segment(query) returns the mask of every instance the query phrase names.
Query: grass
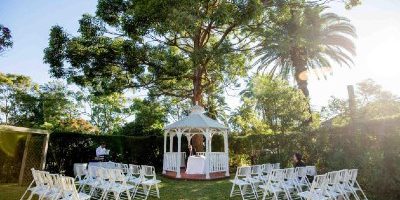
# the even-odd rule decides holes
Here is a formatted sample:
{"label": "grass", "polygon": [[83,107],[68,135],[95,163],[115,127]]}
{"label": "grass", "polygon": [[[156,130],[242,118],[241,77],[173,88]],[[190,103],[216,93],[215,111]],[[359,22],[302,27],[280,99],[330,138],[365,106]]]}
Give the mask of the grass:
{"label": "grass", "polygon": [[[200,200],[229,199],[229,195],[232,184],[230,183],[228,179],[219,180],[211,181],[192,181],[176,180],[168,179],[160,176],[158,177],[162,182],[160,185],[160,195],[161,199],[172,200],[193,200],[197,199]],[[22,195],[26,188],[27,187],[21,187],[16,184],[0,184],[0,200],[18,200]],[[230,198],[233,200],[238,200],[242,198],[237,197],[235,198]],[[158,199],[156,198],[148,198],[151,199]]]}

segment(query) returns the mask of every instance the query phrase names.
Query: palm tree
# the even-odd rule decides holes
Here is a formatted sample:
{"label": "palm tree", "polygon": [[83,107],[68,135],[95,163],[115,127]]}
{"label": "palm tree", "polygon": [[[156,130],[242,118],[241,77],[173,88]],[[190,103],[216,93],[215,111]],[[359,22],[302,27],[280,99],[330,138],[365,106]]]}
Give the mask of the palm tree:
{"label": "palm tree", "polygon": [[319,78],[322,74],[326,79],[326,76],[331,70],[333,63],[337,63],[341,65],[346,65],[350,67],[353,63],[352,56],[355,56],[355,46],[352,40],[356,37],[355,27],[351,24],[349,19],[337,15],[333,13],[325,13],[326,7],[305,5],[291,5],[287,4],[280,7],[269,15],[269,20],[268,27],[262,37],[261,48],[257,50],[259,58],[256,63],[258,66],[258,70],[269,71],[270,74],[282,76],[287,79],[293,76],[298,87],[306,97],[309,97],[309,91],[307,87],[307,72],[314,72]]}

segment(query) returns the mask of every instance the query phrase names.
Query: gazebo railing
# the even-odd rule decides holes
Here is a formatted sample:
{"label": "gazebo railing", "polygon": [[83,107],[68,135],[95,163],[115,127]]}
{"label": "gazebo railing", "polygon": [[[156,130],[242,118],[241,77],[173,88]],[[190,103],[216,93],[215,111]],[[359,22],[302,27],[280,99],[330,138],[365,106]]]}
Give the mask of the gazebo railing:
{"label": "gazebo railing", "polygon": [[201,155],[206,157],[209,161],[209,166],[208,168],[210,173],[226,171],[228,166],[228,155],[224,152],[212,152],[206,153],[208,152],[197,152],[197,155]]}
{"label": "gazebo railing", "polygon": [[[164,154],[163,169],[164,170],[169,171],[173,171],[177,172],[178,166],[178,152],[167,152]],[[181,152],[181,162],[180,167],[184,167],[185,166],[185,162],[186,154],[185,152]]]}

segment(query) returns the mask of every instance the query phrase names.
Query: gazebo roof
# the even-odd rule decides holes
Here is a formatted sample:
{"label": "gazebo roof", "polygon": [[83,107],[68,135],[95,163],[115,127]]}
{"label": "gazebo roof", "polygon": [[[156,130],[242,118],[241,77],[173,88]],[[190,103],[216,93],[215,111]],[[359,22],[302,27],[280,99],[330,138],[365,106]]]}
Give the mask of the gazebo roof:
{"label": "gazebo roof", "polygon": [[185,117],[178,121],[166,126],[165,130],[177,129],[181,128],[198,129],[203,129],[210,128],[212,129],[227,130],[228,128],[217,121],[205,115],[204,114],[204,108],[200,106],[196,105],[192,107],[191,112],[189,115]]}

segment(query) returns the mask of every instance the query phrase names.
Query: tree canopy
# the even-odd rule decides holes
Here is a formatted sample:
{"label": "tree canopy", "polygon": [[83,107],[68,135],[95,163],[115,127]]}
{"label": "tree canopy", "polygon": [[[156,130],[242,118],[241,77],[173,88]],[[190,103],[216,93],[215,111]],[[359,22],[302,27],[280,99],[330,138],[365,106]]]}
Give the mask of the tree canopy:
{"label": "tree canopy", "polygon": [[187,99],[191,99],[193,103],[197,101],[202,104],[205,91],[212,87],[235,83],[238,77],[244,77],[248,69],[247,61],[251,56],[251,52],[247,50],[252,41],[253,27],[263,12],[263,4],[257,0],[242,1],[198,0],[179,1],[169,0],[99,0],[95,17],[86,13],[80,21],[79,35],[73,36],[67,34],[60,25],[52,27],[48,46],[45,50],[44,61],[50,65],[52,76],[66,79],[81,86],[90,87],[98,93],[120,92],[128,88],[145,88],[159,94]]}

